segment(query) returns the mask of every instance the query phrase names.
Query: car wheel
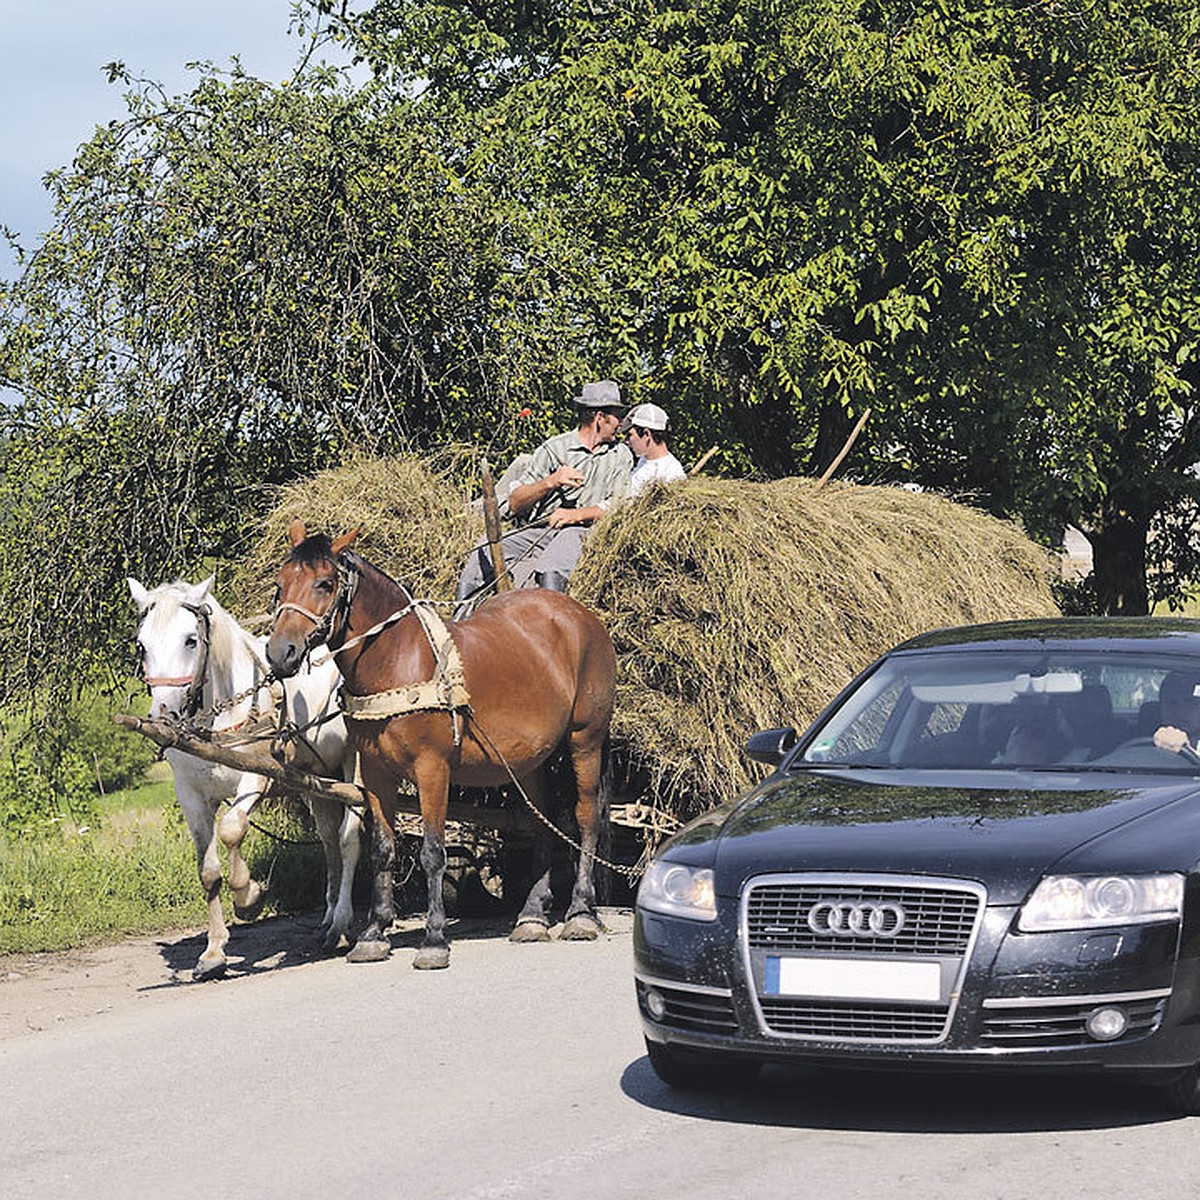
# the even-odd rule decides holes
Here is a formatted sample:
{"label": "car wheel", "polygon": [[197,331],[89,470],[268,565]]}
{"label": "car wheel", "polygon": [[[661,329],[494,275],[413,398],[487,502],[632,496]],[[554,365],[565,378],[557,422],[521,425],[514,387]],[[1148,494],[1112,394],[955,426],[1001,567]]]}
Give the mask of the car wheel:
{"label": "car wheel", "polygon": [[753,1061],[723,1054],[711,1054],[687,1050],[680,1050],[646,1038],[645,1043],[650,1063],[657,1076],[669,1086],[681,1089],[719,1091],[735,1090],[750,1084],[758,1074],[759,1064]]}
{"label": "car wheel", "polygon": [[1200,1064],[1193,1064],[1160,1085],[1159,1090],[1164,1105],[1169,1111],[1182,1115],[1200,1115]]}

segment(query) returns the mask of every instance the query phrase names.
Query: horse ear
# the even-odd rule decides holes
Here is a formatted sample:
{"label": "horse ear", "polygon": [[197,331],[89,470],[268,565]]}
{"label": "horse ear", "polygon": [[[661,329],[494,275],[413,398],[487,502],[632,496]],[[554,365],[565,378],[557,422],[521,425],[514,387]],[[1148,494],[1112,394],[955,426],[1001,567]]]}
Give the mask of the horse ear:
{"label": "horse ear", "polygon": [[147,589],[137,580],[131,577],[126,577],[126,581],[130,591],[133,601],[140,612],[144,612],[150,603],[150,595]]}
{"label": "horse ear", "polygon": [[335,558],[344,552],[355,540],[363,531],[364,527],[360,525],[343,534],[334,541],[332,547],[332,553]]}
{"label": "horse ear", "polygon": [[307,534],[305,522],[301,518],[296,518],[291,523],[289,527],[289,537],[291,545],[295,548],[302,544],[307,539]]}
{"label": "horse ear", "polygon": [[209,595],[216,576],[211,575],[198,584],[186,584],[183,589],[188,603],[195,605],[201,604]]}

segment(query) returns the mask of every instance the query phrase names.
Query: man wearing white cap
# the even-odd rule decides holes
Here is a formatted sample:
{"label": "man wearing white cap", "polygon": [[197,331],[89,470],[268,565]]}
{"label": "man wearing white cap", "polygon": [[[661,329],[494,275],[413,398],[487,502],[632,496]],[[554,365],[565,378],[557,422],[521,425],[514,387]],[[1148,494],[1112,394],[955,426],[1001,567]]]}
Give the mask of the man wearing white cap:
{"label": "man wearing white cap", "polygon": [[629,445],[637,459],[629,483],[629,497],[635,497],[653,483],[667,483],[686,478],[686,473],[681,463],[670,451],[666,442],[669,420],[667,413],[656,404],[644,403],[633,408],[622,421],[619,431],[628,433]]}
{"label": "man wearing white cap", "polygon": [[[626,497],[633,462],[631,452],[617,437],[624,408],[617,383],[605,380],[585,384],[573,402],[579,416],[576,428],[543,441],[500,504],[517,526],[502,538],[505,561],[512,574],[513,587],[536,586],[562,591],[579,558],[587,532],[594,520]],[[494,580],[494,572],[486,539],[473,548],[462,571],[456,599],[463,602]]]}

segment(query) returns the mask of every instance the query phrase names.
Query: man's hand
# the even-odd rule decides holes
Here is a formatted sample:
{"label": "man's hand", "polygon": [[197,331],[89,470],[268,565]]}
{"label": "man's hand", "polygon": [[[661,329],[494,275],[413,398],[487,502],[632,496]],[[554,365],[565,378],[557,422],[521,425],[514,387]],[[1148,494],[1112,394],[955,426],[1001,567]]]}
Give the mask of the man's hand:
{"label": "man's hand", "polygon": [[549,528],[559,528],[577,523],[577,515],[579,510],[574,509],[560,508],[547,515],[546,522]]}
{"label": "man's hand", "polygon": [[547,477],[547,481],[554,487],[576,488],[583,484],[585,478],[582,472],[567,464],[563,464],[557,470]]}
{"label": "man's hand", "polygon": [[1186,732],[1174,726],[1160,726],[1154,733],[1153,740],[1156,747],[1178,753],[1189,747],[1189,740]]}

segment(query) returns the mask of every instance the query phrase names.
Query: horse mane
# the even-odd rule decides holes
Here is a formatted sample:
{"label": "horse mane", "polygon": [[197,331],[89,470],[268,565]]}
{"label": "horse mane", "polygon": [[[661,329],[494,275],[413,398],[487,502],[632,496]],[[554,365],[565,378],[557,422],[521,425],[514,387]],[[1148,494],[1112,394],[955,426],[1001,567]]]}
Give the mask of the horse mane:
{"label": "horse mane", "polygon": [[326,533],[316,533],[308,536],[291,550],[288,561],[298,563],[303,566],[313,567],[321,562],[333,559],[332,540]]}
{"label": "horse mane", "polygon": [[413,600],[413,594],[411,589],[408,585],[396,580],[381,568],[365,559],[353,551],[347,550],[343,555],[356,569],[373,574],[398,590],[409,600]]}

